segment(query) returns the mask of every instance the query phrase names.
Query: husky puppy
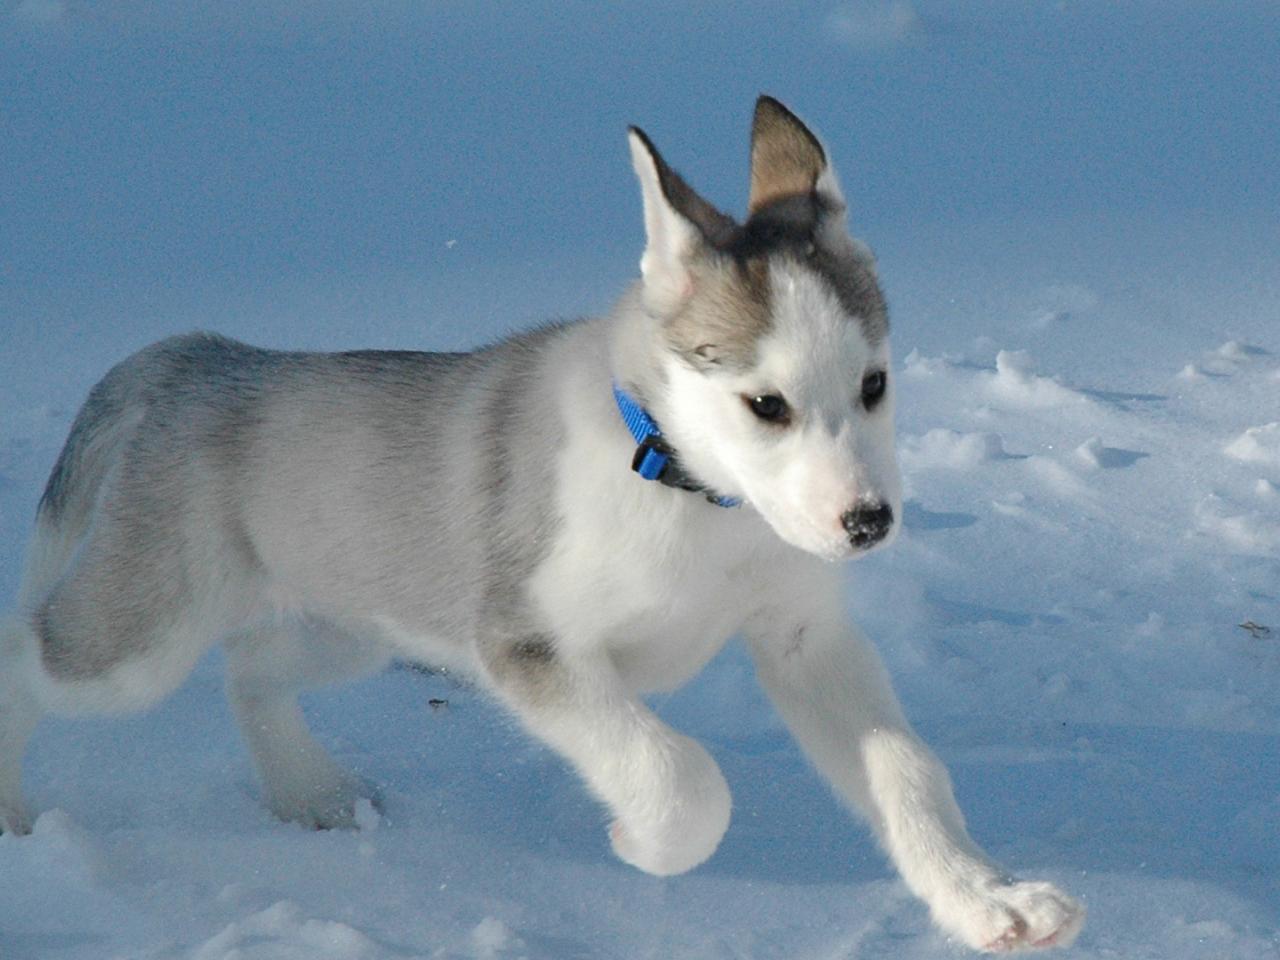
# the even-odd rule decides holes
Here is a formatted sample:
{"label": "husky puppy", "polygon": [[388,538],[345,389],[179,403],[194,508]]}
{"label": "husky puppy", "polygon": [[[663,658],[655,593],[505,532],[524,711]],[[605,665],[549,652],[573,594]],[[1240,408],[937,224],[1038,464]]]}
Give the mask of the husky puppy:
{"label": "husky puppy", "polygon": [[16,834],[31,828],[20,785],[23,748],[40,715],[140,709],[171,692],[215,641],[227,647],[229,697],[270,807],[279,817],[323,828],[350,825],[363,784],[337,766],[307,730],[295,697],[301,689],[381,668],[393,657],[469,672],[575,768],[611,816],[611,846],[622,860],[654,875],[680,874],[711,857],[730,821],[730,791],[709,753],[653,715],[640,695],[682,685],[735,634],[745,638],[764,686],[807,754],[847,802],[866,816],[903,877],[943,930],[976,949],[999,951],[1068,944],[1082,925],[1083,907],[1047,883],[1015,882],[968,837],[945,770],[906,722],[877,655],[846,617],[839,563],[889,542],[901,520],[886,310],[869,250],[846,233],[845,202],[824,148],[776,99],[760,98],[752,124],[749,217],[739,224],[692,191],[637,128],[629,132],[647,236],[639,280],[606,318],[548,327],[466,354],[361,351],[335,354],[272,352],[204,333],[166,339],[120,362],[89,394],[43,493],[16,616],[0,632],[0,826]]}

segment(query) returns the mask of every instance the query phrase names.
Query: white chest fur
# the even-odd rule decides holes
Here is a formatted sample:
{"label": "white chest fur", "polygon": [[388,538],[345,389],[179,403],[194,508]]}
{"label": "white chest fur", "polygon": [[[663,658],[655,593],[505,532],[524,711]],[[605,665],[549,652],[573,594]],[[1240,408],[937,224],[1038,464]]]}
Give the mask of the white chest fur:
{"label": "white chest fur", "polygon": [[618,518],[636,516],[635,510],[579,509],[567,518],[556,546],[530,582],[531,596],[561,644],[580,651],[607,650],[627,685],[640,692],[674,688],[696,673],[760,605],[761,546],[773,538],[761,519],[746,508],[730,511],[703,503],[693,494],[662,489],[632,491],[631,495],[655,494],[660,508],[643,512],[641,520]]}

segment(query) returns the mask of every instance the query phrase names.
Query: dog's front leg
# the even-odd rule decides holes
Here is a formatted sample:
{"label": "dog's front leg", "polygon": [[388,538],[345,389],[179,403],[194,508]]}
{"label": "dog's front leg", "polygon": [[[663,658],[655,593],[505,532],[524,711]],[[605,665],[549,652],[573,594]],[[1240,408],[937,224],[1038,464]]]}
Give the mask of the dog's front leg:
{"label": "dog's front leg", "polygon": [[586,654],[564,652],[547,637],[534,636],[486,643],[482,657],[494,688],[529,730],[568,759],[615,818],[609,830],[613,849],[621,859],[651,874],[670,875],[688,871],[713,854],[730,821],[730,793],[719,768],[703,747],[664,724],[623,685],[610,658],[603,651]]}
{"label": "dog's front leg", "polygon": [[1083,922],[1083,906],[1048,883],[1016,882],[989,860],[968,835],[945,768],[907,724],[878,656],[854,627],[845,624],[834,603],[826,619],[778,617],[748,632],[760,680],[809,757],[845,800],[865,813],[909,888],[927,904],[937,925],[975,949],[997,952],[1065,945],[1073,939]]}

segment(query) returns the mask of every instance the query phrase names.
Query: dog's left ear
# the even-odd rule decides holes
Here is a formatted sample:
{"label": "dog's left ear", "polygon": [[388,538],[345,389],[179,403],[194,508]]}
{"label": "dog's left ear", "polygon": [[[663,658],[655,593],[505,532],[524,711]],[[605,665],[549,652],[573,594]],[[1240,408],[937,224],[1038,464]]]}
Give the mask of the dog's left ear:
{"label": "dog's left ear", "polygon": [[762,95],[757,101],[752,127],[749,214],[753,214],[777,200],[794,196],[815,196],[821,200],[825,215],[842,227],[846,204],[825,150],[816,136],[788,108],[770,96]]}
{"label": "dog's left ear", "polygon": [[633,165],[641,185],[646,233],[646,246],[641,262],[645,303],[658,316],[670,316],[689,298],[693,289],[692,263],[737,228],[735,222],[698,195],[667,165],[643,131],[631,126],[629,136]]}

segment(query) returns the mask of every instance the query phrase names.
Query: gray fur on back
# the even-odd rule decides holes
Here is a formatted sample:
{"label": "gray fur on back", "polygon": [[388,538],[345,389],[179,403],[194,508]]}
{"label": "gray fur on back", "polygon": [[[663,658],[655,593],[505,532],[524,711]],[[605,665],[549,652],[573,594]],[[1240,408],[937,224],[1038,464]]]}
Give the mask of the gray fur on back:
{"label": "gray fur on back", "polygon": [[551,502],[553,459],[561,427],[547,414],[554,377],[536,374],[567,327],[549,327],[467,354],[364,351],[330,354],[277,352],[202,333],[176,337],[146,348],[118,365],[92,391],[53,470],[40,505],[40,523],[84,536],[80,559],[32,612],[45,666],[56,679],[87,679],[146,654],[170,632],[192,629],[191,618],[204,618],[201,631],[231,630],[283,608],[343,621],[387,614],[412,629],[462,643],[484,631],[507,635],[533,632],[519,587],[548,547],[555,519]]}

